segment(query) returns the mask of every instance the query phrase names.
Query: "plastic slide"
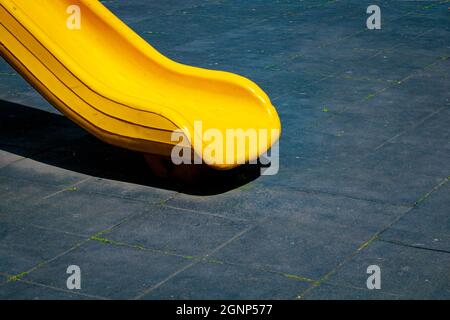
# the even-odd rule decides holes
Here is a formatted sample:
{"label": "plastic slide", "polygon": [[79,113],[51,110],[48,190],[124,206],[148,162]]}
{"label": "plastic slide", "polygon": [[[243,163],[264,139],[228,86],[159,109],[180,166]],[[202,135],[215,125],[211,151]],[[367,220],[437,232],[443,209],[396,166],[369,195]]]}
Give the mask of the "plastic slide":
{"label": "plastic slide", "polygon": [[[266,94],[253,82],[243,77],[226,72],[209,70],[184,65],[166,58],[140,37],[98,1],[94,0],[0,0],[0,51],[2,56],[55,107],[78,125],[107,143],[144,153],[168,156],[178,142],[173,140],[172,131],[179,130],[186,137],[195,154],[202,155],[206,163],[217,169],[229,169],[240,164],[237,153],[234,163],[213,163],[204,158],[205,143],[193,143],[194,139],[201,142],[206,138],[201,134],[211,128],[224,134],[227,129],[272,130],[265,146],[257,149],[249,148],[245,153],[245,162],[256,159],[279,139],[280,122],[276,111]],[[202,132],[195,128],[195,121],[201,121]],[[69,25],[78,17],[79,21]]]}

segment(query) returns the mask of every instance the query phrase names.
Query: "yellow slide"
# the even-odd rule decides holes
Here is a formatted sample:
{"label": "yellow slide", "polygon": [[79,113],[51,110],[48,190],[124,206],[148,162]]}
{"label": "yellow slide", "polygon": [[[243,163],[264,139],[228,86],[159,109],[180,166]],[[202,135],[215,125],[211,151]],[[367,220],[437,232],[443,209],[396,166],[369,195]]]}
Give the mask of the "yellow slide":
{"label": "yellow slide", "polygon": [[[246,78],[226,72],[207,70],[183,65],[166,58],[135,33],[98,1],[94,0],[0,0],[0,54],[53,105],[77,124],[104,141],[121,147],[146,153],[170,156],[174,147],[185,137],[196,155],[200,155],[207,164],[218,169],[228,169],[257,158],[280,139],[280,123],[277,113],[266,94],[255,84]],[[232,161],[215,161],[218,151],[211,153],[212,132],[226,137],[228,129],[253,130],[257,132],[269,131],[267,139],[259,139],[257,148],[252,147],[252,143],[248,144],[244,153],[235,152]],[[176,140],[172,133],[177,130],[181,133]],[[228,144],[223,150],[231,150]],[[231,149],[238,148],[236,143]]]}

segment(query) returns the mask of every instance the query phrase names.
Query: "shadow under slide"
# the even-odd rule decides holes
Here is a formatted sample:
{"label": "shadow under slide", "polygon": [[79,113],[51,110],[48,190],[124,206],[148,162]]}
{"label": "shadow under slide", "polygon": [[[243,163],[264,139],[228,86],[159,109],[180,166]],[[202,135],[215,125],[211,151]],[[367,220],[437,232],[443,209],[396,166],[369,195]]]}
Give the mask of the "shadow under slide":
{"label": "shadow under slide", "polygon": [[154,156],[154,164],[146,162],[141,153],[114,146],[101,141],[74,124],[64,116],[6,101],[0,99],[0,149],[24,157],[53,166],[96,177],[160,188],[195,195],[213,195],[223,193],[246,184],[258,178],[261,170],[260,165],[244,165],[228,170],[216,170],[204,165],[175,165],[166,157]]}

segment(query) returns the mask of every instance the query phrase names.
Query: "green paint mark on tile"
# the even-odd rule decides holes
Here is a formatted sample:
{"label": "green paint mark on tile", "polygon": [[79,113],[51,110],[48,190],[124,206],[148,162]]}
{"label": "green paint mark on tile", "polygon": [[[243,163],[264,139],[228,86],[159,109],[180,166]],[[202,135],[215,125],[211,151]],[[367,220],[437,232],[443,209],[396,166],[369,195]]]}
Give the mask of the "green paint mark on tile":
{"label": "green paint mark on tile", "polygon": [[286,272],[283,276],[289,279],[298,281],[312,283],[317,283],[318,285],[318,282],[314,280],[308,278],[295,275],[291,274],[286,274]]}
{"label": "green paint mark on tile", "polygon": [[375,235],[363,243],[362,243],[358,249],[358,251],[360,251],[367,247],[376,240],[377,240],[379,235],[377,234]]}
{"label": "green paint mark on tile", "polygon": [[44,262],[39,262],[36,266],[29,270],[15,275],[10,275],[12,276],[7,277],[7,282],[13,282],[18,281],[27,275],[31,272],[41,267],[46,263]]}
{"label": "green paint mark on tile", "polygon": [[92,236],[89,240],[96,241],[107,244],[116,245],[118,244],[113,241],[106,238],[101,237],[97,236]]}
{"label": "green paint mark on tile", "polygon": [[28,272],[23,272],[16,275],[9,276],[7,279],[7,282],[14,282],[19,280],[28,274],[30,272],[26,271]]}
{"label": "green paint mark on tile", "polygon": [[375,94],[370,94],[368,95],[363,99],[367,101],[368,100],[372,99],[374,96],[375,98]]}

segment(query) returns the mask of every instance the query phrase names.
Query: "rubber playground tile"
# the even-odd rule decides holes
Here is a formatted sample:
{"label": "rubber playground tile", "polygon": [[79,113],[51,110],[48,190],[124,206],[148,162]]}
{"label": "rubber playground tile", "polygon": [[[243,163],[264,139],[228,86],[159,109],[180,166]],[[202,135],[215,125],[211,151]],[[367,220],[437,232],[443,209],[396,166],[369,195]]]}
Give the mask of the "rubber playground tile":
{"label": "rubber playground tile", "polygon": [[414,96],[413,92],[419,97],[429,97],[424,104],[424,107],[431,106],[438,106],[442,107],[446,105],[448,106],[449,100],[449,96],[447,88],[450,83],[450,77],[443,71],[450,67],[450,59],[440,57],[436,59],[434,63],[416,74],[407,81],[406,91],[405,93]]}
{"label": "rubber playground tile", "polygon": [[422,3],[418,9],[414,12],[420,15],[429,15],[438,16],[443,17],[441,16],[446,16],[448,8],[448,4],[447,1],[435,1],[437,2],[429,3]]}
{"label": "rubber playground tile", "polygon": [[[374,149],[386,141],[410,128],[414,125],[405,121],[400,123],[377,121],[364,114],[346,112],[333,114],[332,111],[327,119],[311,123],[306,129],[313,132],[332,135],[345,138],[348,137],[360,138],[366,141],[370,141],[369,146]],[[301,137],[301,132],[298,133]],[[330,106],[331,111],[333,107]]]}
{"label": "rubber playground tile", "polygon": [[[330,116],[329,109],[323,109],[325,107],[314,103],[314,97],[309,87],[305,86],[304,90],[300,91],[301,92],[287,94],[271,99],[272,103],[277,109],[280,119],[284,125],[282,130],[288,130],[292,133],[296,131],[302,132],[304,130],[312,123],[327,120]],[[311,75],[306,75],[304,79],[306,81],[315,81],[310,78],[306,79]]]}
{"label": "rubber playground tile", "polygon": [[[315,1],[317,2],[309,2],[302,4],[302,2],[290,2],[291,6],[287,6],[278,12],[277,15],[270,20],[270,24],[282,29],[290,28],[289,30],[296,34],[306,29],[311,36],[318,40],[324,40],[328,42],[350,37],[351,35],[365,27],[366,11],[368,5],[364,5],[364,1],[341,3],[337,6],[329,2]],[[317,26],[313,31],[314,26]]]}
{"label": "rubber playground tile", "polygon": [[39,226],[87,236],[91,236],[101,231],[111,228],[126,219],[148,210],[149,204],[141,201],[137,201],[91,193],[82,192],[75,187],[53,195],[36,202],[32,210],[23,211],[13,217],[17,221],[25,221]]}
{"label": "rubber playground tile", "polygon": [[446,57],[450,54],[450,50],[447,39],[450,34],[450,30],[445,30],[442,28],[434,28],[424,33],[419,37],[415,38],[414,41],[405,41],[399,44],[395,49],[400,55],[405,54],[411,56],[413,53],[419,60],[422,56],[423,62],[428,57],[440,58],[441,57]]}
{"label": "rubber playground tile", "polygon": [[[377,5],[381,8],[383,16],[385,16],[385,20],[392,21],[399,18],[412,11],[417,10],[422,6],[422,2],[393,2],[388,0],[377,1]],[[352,15],[356,15],[356,12],[362,12],[364,17],[369,17],[366,13],[366,8],[374,3],[369,0],[350,0],[336,6],[336,3],[330,3],[330,7],[334,8],[339,7],[335,9],[343,8],[340,10],[349,9],[353,9]],[[365,25],[365,19],[362,20],[363,24]]]}
{"label": "rubber playground tile", "polygon": [[[373,30],[366,29],[366,19],[360,19],[360,31],[355,33],[347,40],[360,47],[368,49],[378,49],[388,53],[402,45],[412,43],[418,39],[431,33],[434,27],[431,23],[422,23],[426,20],[416,20],[417,25],[413,25],[410,19],[410,15],[404,12],[393,19],[388,19],[385,15],[387,10],[383,10],[383,6],[380,6],[382,18],[381,21],[381,29]],[[369,17],[368,13],[365,17]]]}
{"label": "rubber playground tile", "polygon": [[406,80],[400,83],[391,83],[387,84],[386,89],[366,97],[361,101],[350,108],[347,106],[348,112],[363,113],[366,111],[373,111],[366,114],[375,120],[379,119],[400,113],[405,116],[405,121],[409,118],[407,113],[431,113],[445,106],[447,97],[444,91],[445,84],[449,81],[444,77],[439,69],[439,65],[441,60],[432,67],[422,70]]}
{"label": "rubber playground tile", "polygon": [[0,151],[0,168],[4,167],[12,163],[21,159],[23,159],[23,157],[16,154],[1,150]]}
{"label": "rubber playground tile", "polygon": [[[236,27],[234,22],[226,19],[218,19],[212,16],[201,16],[189,14],[183,14],[181,15],[163,15],[156,17],[148,18],[148,16],[143,16],[138,23],[131,24],[132,29],[150,43],[155,48],[163,54],[170,53],[172,49],[202,39],[207,39],[213,36],[216,38],[221,38],[223,33],[229,32],[230,28]],[[208,51],[208,47],[200,46],[196,50],[197,52]],[[172,32],[167,31],[167,25],[172,25]]]}
{"label": "rubber playground tile", "polygon": [[297,191],[291,188],[281,187],[270,187],[256,182],[242,188],[223,194],[203,198],[181,194],[168,201],[167,205],[202,212],[221,215],[232,218],[244,219],[252,221],[263,221],[267,218],[285,218],[294,217],[303,223],[310,223],[323,221],[327,223],[335,223],[349,227],[356,224],[363,228],[375,231],[384,226],[390,221],[409,208],[398,207],[340,196],[310,192]]}
{"label": "rubber playground tile", "polygon": [[183,50],[183,46],[172,47],[169,51],[163,53],[167,56],[174,61],[189,65],[198,67],[203,68],[207,68],[211,69],[212,68],[219,69],[222,67],[218,63],[218,57],[219,53],[214,51],[206,50],[201,50],[197,52],[191,51],[187,51]]}
{"label": "rubber playground tile", "polygon": [[300,281],[291,276],[255,270],[246,267],[215,263],[199,263],[174,277],[164,284],[147,294],[142,298],[160,300],[158,299],[176,300],[180,299],[191,300],[216,299],[249,299],[253,300],[278,299],[292,299],[300,292],[304,291],[310,284],[304,281]]}
{"label": "rubber playground tile", "polygon": [[[262,184],[269,185],[277,185],[299,190],[304,190],[315,191],[374,201],[379,201],[399,205],[411,206],[426,193],[430,191],[437,185],[442,182],[442,178],[430,176],[412,172],[404,172],[400,169],[389,172],[383,170],[364,167],[364,163],[322,163],[308,164],[308,160],[298,159],[298,164],[292,163],[280,167],[279,173],[276,176],[260,178]],[[305,167],[301,167],[303,161],[307,161]]]}
{"label": "rubber playground tile", "polygon": [[412,248],[379,241],[376,241],[361,251],[334,274],[329,280],[331,284],[358,287],[363,289],[367,288],[367,280],[370,274],[367,274],[367,268],[372,265],[376,265],[380,267],[381,281],[381,293],[400,295],[405,299],[448,299],[450,296],[450,277],[448,271],[448,266],[450,262],[450,254],[421,249]]}
{"label": "rubber playground tile", "polygon": [[[273,25],[271,20],[264,19],[258,22],[252,23],[251,25],[233,29],[222,35],[221,39],[216,38],[212,38],[214,44],[214,49],[218,50],[224,58],[229,57],[231,61],[239,59],[239,53],[245,55],[249,53],[253,53],[255,57],[259,56],[262,61],[273,58],[286,52],[285,47],[289,46],[294,53],[304,46],[311,42],[309,37],[304,37],[308,32],[303,33],[300,36],[294,33],[286,32],[283,29]],[[252,60],[248,59],[250,66],[259,66],[259,60]],[[242,65],[241,61],[237,60],[238,65]]]}
{"label": "rubber playground tile", "polygon": [[248,227],[246,224],[210,215],[200,214],[192,210],[184,210],[160,206],[153,206],[148,208],[147,212],[124,223],[108,233],[103,234],[102,237],[115,241],[144,247],[150,249],[170,252],[187,256],[196,256],[205,255],[221,245]]}
{"label": "rubber playground tile", "polygon": [[168,199],[176,193],[173,191],[142,185],[113,180],[98,178],[93,178],[77,186],[79,190],[84,192],[100,194],[108,196],[117,196],[115,197],[144,201],[151,204],[155,204],[160,203]]}
{"label": "rubber playground tile", "polygon": [[41,285],[38,285],[21,281],[13,281],[0,286],[0,300],[73,300],[96,299],[92,297],[85,296],[70,292],[71,291],[56,290],[52,288]]}
{"label": "rubber playground tile", "polygon": [[49,185],[61,188],[70,186],[70,185],[78,183],[88,178],[88,176],[83,174],[52,166],[28,158],[9,165],[0,169],[0,176],[6,176],[6,177],[22,179],[41,184]]}
{"label": "rubber playground tile", "polygon": [[0,284],[2,284],[6,283],[8,279],[7,274],[4,274],[0,272]]}
{"label": "rubber playground tile", "polygon": [[288,218],[275,218],[269,219],[258,225],[212,256],[223,261],[268,270],[291,274],[315,280],[319,280],[357,250],[365,242],[373,236],[373,228],[365,226],[358,227],[329,222],[322,219],[319,224],[317,220],[304,221],[303,214],[299,214]]}
{"label": "rubber playground tile", "polygon": [[141,14],[151,15],[162,14],[173,14],[175,11],[184,9],[189,8],[193,6],[199,5],[198,1],[194,0],[187,0],[181,2],[177,0],[169,0],[162,2],[143,2],[140,0],[129,0],[125,3],[120,1],[105,1],[104,5],[116,13],[123,12],[121,13],[126,14],[131,17],[139,16]]}
{"label": "rubber playground tile", "polygon": [[[151,16],[153,22],[163,21],[174,16],[178,16],[179,18],[181,12],[185,12],[187,9],[198,6],[198,2],[194,1],[184,1],[181,3],[178,1],[150,2],[136,1],[132,0],[125,3],[118,1],[109,1],[104,3],[104,5],[121,19],[134,29],[135,26],[141,23],[145,19],[149,24],[148,17]],[[176,21],[169,23],[173,26],[178,26],[178,23]],[[167,27],[163,30],[166,31]]]}
{"label": "rubber playground tile", "polygon": [[[286,64],[286,68],[292,72],[300,76],[303,74],[316,74],[322,76],[319,80],[325,79],[343,73],[347,69],[345,65],[340,64],[339,60],[335,59],[334,56],[326,54],[327,56],[323,57],[325,54],[312,54],[311,57],[303,55],[300,50],[298,57],[294,57]],[[297,88],[293,88],[289,86],[285,89],[293,89],[291,90],[286,90],[286,92],[297,92]],[[314,44],[314,48],[318,45]],[[316,47],[314,50],[318,50]]]}
{"label": "rubber playground tile", "polygon": [[378,170],[384,170],[387,174],[391,173],[395,174],[399,172],[414,174],[418,174],[443,178],[447,177],[450,173],[447,166],[450,155],[450,150],[447,150],[442,147],[432,150],[427,146],[421,145],[417,145],[413,148],[410,144],[394,143],[390,142],[385,144],[373,154],[364,159],[364,166]]}
{"label": "rubber playground tile", "polygon": [[243,19],[249,19],[260,20],[272,16],[291,4],[281,4],[276,7],[271,7],[264,4],[266,3],[259,1],[246,2],[238,1],[218,1],[206,2],[187,8],[182,8],[176,12],[201,16],[211,16],[217,19],[225,19],[229,18],[238,22]]}
{"label": "rubber playground tile", "polygon": [[[281,167],[285,166],[289,167],[296,166],[295,162],[291,163],[286,157],[291,156],[314,159],[318,161],[326,161],[331,163],[335,167],[340,167],[340,164],[348,164],[363,160],[374,152],[395,134],[401,133],[401,127],[397,129],[395,125],[372,121],[367,117],[363,115],[349,113],[341,114],[334,114],[330,111],[327,115],[314,123],[305,123],[303,128],[288,128],[283,132],[287,135],[280,141],[280,159]],[[409,127],[405,123],[404,130]],[[296,122],[294,118],[290,123]],[[355,123],[354,127],[351,123]]]}
{"label": "rubber playground tile", "polygon": [[[392,98],[390,90],[395,90],[394,88],[390,88],[382,93],[381,93],[366,101],[357,104],[349,108],[345,108],[342,111],[342,116],[350,119],[359,117],[367,122],[368,120],[375,125],[376,124],[383,128],[388,128],[387,133],[388,135],[393,134],[399,131],[390,130],[388,129],[398,127],[399,129],[406,130],[415,129],[416,125],[429,117],[431,113],[439,109],[438,105],[434,105],[430,104],[425,106],[419,99],[416,101],[410,101],[407,105],[403,105],[399,98],[393,97]],[[396,105],[395,109],[392,105]]]}
{"label": "rubber playground tile", "polygon": [[338,235],[334,232],[344,233],[346,228],[329,227],[331,224],[323,223],[319,226],[306,224],[299,224],[292,221],[271,221],[257,227],[234,242],[215,255],[215,258],[229,262],[267,270],[286,273],[317,280],[334,268],[338,263],[358,247],[364,236],[365,232],[360,230],[352,230],[352,237],[345,238],[342,234]]}
{"label": "rubber playground tile", "polygon": [[410,131],[395,139],[396,142],[408,144],[413,148],[418,147],[427,147],[431,152],[435,150],[450,150],[450,128],[445,125],[450,119],[450,107],[449,109],[445,109],[429,118],[426,121],[415,127],[413,131]]}
{"label": "rubber playground tile", "polygon": [[298,198],[292,195],[288,196],[285,192],[283,198],[278,197],[284,193],[276,191],[261,188],[255,183],[250,183],[239,188],[225,193],[205,197],[201,197],[193,195],[189,195],[180,193],[175,197],[169,200],[166,204],[178,208],[227,217],[233,219],[247,221],[258,221],[265,218],[269,215],[283,213],[289,208],[296,208],[293,204],[285,201],[288,197],[291,201]]}
{"label": "rubber playground tile", "polygon": [[398,242],[407,245],[445,251],[450,252],[450,219],[448,215],[450,188],[448,183],[434,192],[427,198],[404,216],[390,228],[381,235],[381,239],[388,241]]}
{"label": "rubber playground tile", "polygon": [[9,216],[13,217],[24,212],[32,212],[36,203],[45,197],[50,195],[60,190],[58,187],[30,182],[29,180],[10,177],[0,176],[0,192],[2,195],[2,199],[0,202],[0,216]]}
{"label": "rubber playground tile", "polygon": [[289,167],[299,161],[296,159],[292,159],[292,156],[306,158],[324,162],[332,163],[341,162],[350,163],[359,161],[370,154],[383,140],[379,139],[377,140],[347,135],[343,132],[338,131],[334,134],[327,134],[318,132],[304,131],[303,132],[285,133],[290,135],[289,139],[280,142],[280,162],[282,167],[286,163]]}
{"label": "rubber playground tile", "polygon": [[[336,77],[325,79],[318,84],[316,88],[313,88],[314,96],[317,97],[313,100],[316,105],[322,105],[323,108],[327,108],[333,110],[335,106],[342,106],[345,108],[351,108],[358,105],[367,100],[373,95],[389,86],[389,83],[382,81],[379,79],[363,78],[353,77],[352,73],[350,77],[343,76],[339,73]],[[348,69],[346,69],[344,74],[348,75]],[[338,94],[344,91],[346,95]]]}
{"label": "rubber playground tile", "polygon": [[357,78],[362,78],[366,77],[369,79],[383,79],[387,81],[400,81],[418,72],[423,68],[437,61],[437,57],[421,55],[414,52],[407,52],[396,50],[386,51],[381,54],[376,56],[365,62],[361,62],[355,61],[354,66],[349,68],[348,71],[351,71],[353,76]]}
{"label": "rubber playground tile", "polygon": [[21,274],[30,270],[40,264],[59,255],[75,246],[79,243],[83,241],[83,238],[54,230],[49,230],[40,228],[30,225],[25,222],[21,224],[12,222],[8,219],[0,218],[0,253],[2,257],[0,260],[0,272],[13,276]]}
{"label": "rubber playground tile", "polygon": [[[326,134],[318,132],[304,131],[303,134],[296,133],[297,137],[293,136],[289,139],[280,142],[279,147],[279,173],[270,179],[261,176],[257,181],[271,181],[277,185],[280,181],[277,176],[287,174],[291,171],[294,175],[304,174],[319,167],[326,167],[330,170],[344,166],[359,165],[360,162],[371,153],[374,148],[380,144],[383,140],[370,140],[349,135],[343,135],[339,131],[335,134]],[[283,186],[290,186],[290,183]]]}
{"label": "rubber playground tile", "polygon": [[[418,222],[413,218],[408,219],[403,219],[402,222],[385,231],[380,238],[384,241],[395,244],[409,246],[416,248],[420,248],[434,250],[439,252],[448,253],[450,252],[449,248],[450,238],[448,230],[441,230],[446,228],[444,227],[435,227],[438,223],[429,222],[428,219],[424,222]],[[411,226],[414,222],[414,226],[419,225],[419,228],[407,228],[407,226]],[[445,217],[438,217],[445,220]]]}
{"label": "rubber playground tile", "polygon": [[179,257],[157,254],[147,251],[117,246],[95,241],[90,241],[82,246],[54,260],[24,277],[24,280],[28,280],[42,284],[62,289],[67,289],[66,282],[69,276],[66,272],[69,265],[76,265],[80,267],[81,275],[81,288],[77,293],[115,299],[132,299],[142,292],[164,280],[175,272],[188,265],[190,261]]}
{"label": "rubber playground tile", "polygon": [[315,287],[311,290],[305,293],[302,299],[307,300],[400,300],[404,299],[402,296],[383,292],[384,291],[378,290],[370,290],[366,288],[357,288],[341,286],[332,285],[327,283],[324,283],[319,286]]}
{"label": "rubber playground tile", "polygon": [[[311,85],[326,78],[328,76],[315,73],[308,73],[303,71],[297,72],[293,72],[288,65],[277,65],[276,62],[267,64],[253,76],[254,71],[248,72],[247,75],[253,80],[257,81],[261,88],[265,90],[269,95],[274,105],[278,108],[276,101],[283,99],[289,99],[291,103],[303,108],[304,107],[311,107],[314,101],[311,95],[314,91],[310,89]],[[274,68],[279,70],[271,70]]]}

